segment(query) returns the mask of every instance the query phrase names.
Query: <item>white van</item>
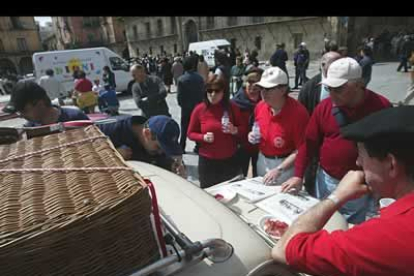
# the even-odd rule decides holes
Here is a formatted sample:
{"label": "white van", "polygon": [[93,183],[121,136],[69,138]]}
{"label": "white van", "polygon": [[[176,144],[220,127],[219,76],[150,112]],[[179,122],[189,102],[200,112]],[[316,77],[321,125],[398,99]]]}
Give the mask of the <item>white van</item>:
{"label": "white van", "polygon": [[40,77],[44,76],[47,69],[53,69],[54,75],[63,85],[66,91],[68,92],[73,90],[74,86],[73,72],[75,68],[78,68],[86,73],[88,79],[93,81],[99,77],[101,85],[103,84],[103,66],[109,66],[115,75],[116,86],[117,84],[116,90],[120,92],[127,90],[128,84],[132,79],[127,63],[116,53],[107,48],[101,47],[98,48],[88,48],[72,50],[54,51],[35,53],[33,56],[33,61],[36,79],[38,81]]}
{"label": "white van", "polygon": [[213,40],[197,42],[189,44],[189,51],[192,51],[204,56],[205,60],[210,68],[215,66],[214,57],[214,51],[218,49],[220,50],[228,48],[229,49],[231,45],[227,40],[223,39],[216,39],[218,40]]}

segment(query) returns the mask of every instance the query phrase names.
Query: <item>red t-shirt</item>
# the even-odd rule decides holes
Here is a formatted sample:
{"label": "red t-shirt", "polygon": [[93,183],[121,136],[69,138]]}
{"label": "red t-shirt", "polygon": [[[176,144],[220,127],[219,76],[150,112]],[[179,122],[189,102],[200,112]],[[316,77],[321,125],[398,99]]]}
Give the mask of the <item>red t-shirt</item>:
{"label": "red t-shirt", "polygon": [[255,119],[258,123],[260,128],[261,138],[259,148],[262,153],[267,156],[284,156],[292,153],[293,151],[298,149],[303,142],[305,130],[309,120],[309,116],[305,107],[296,100],[290,97],[287,97],[285,104],[280,112],[274,116],[269,105],[263,101],[256,106],[255,113]]}
{"label": "red t-shirt", "polygon": [[414,276],[414,264],[413,260],[414,244],[414,193],[410,193],[387,207],[380,210],[380,217],[371,219],[346,231],[338,230],[330,234],[324,230],[313,233],[301,233],[296,235],[288,242],[285,255],[288,264],[296,270],[308,274],[313,275],[376,276]]}
{"label": "red t-shirt", "polygon": [[[224,113],[224,109],[221,104],[211,105],[207,107],[205,103],[198,104],[193,111],[191,116],[187,134],[189,139],[200,143],[199,154],[204,157],[212,159],[224,159],[232,157],[237,150],[238,140],[239,142],[242,137],[247,135],[247,130],[241,122],[240,110],[235,104],[231,102],[231,112],[229,112],[230,121],[236,126],[238,127],[238,135],[233,135],[229,133],[223,133],[222,128],[221,119]],[[208,132],[212,132],[214,135],[214,142],[210,143],[204,142],[203,137]]]}
{"label": "red t-shirt", "polygon": [[[319,152],[319,158],[320,166],[331,176],[337,179],[342,179],[345,174],[350,170],[357,170],[356,161],[358,155],[355,142],[342,138],[339,127],[332,113],[332,102],[329,97],[317,105],[310,119],[306,132],[305,143],[303,143],[299,150],[298,155],[295,161],[295,176],[303,178],[306,168],[309,163],[312,156]],[[384,97],[366,89],[364,100],[359,105],[352,109],[348,108],[341,108],[350,122],[355,122],[363,118],[372,113],[391,106],[390,102]]]}
{"label": "red t-shirt", "polygon": [[78,92],[83,93],[92,91],[92,86],[93,88],[92,82],[85,78],[86,79],[77,79],[75,82],[75,87],[74,87]]}

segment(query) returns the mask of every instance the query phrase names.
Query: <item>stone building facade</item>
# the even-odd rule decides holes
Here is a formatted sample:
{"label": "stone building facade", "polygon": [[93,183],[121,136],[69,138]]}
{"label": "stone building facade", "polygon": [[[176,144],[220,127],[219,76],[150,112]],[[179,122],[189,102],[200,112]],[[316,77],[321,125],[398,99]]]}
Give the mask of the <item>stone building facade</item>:
{"label": "stone building facade", "polygon": [[124,27],[123,18],[117,17],[52,17],[53,27],[55,32],[58,50],[98,47],[108,47],[120,55],[125,57],[127,53],[126,41]]}
{"label": "stone building facade", "polygon": [[0,17],[0,77],[6,74],[14,73],[23,75],[28,74],[33,72],[32,56],[34,52],[41,51],[42,47],[40,40],[39,31],[34,19],[34,17]]}
{"label": "stone building facade", "polygon": [[262,17],[258,16],[222,17],[193,16],[177,17],[153,17],[125,17],[125,27],[129,50],[132,56],[142,56],[143,54],[160,55],[164,52],[168,54],[181,53],[187,50],[189,43],[214,39],[226,39],[241,52],[254,49],[258,50],[260,60],[267,61],[275,50],[277,43],[284,42],[290,59],[301,42],[306,43],[312,59],[319,58],[324,47],[325,38],[336,41],[338,45],[348,47],[350,55],[354,55],[357,48],[361,43],[364,36],[376,37],[387,28],[391,31],[404,30],[409,33],[406,26],[414,26],[414,17],[316,17],[312,16],[306,17]]}
{"label": "stone building facade", "polygon": [[227,39],[233,46],[241,51],[257,49],[259,53],[259,60],[267,60],[275,50],[276,43],[285,42],[287,52],[292,54],[302,41],[306,42],[311,55],[316,56],[322,51],[324,35],[330,35],[331,24],[327,17],[202,17],[187,16],[189,17],[131,17],[125,18],[125,25],[129,49],[132,56],[140,56],[146,53],[154,55],[160,54],[164,51],[170,54],[181,53],[187,50],[189,43],[199,41],[215,39]]}

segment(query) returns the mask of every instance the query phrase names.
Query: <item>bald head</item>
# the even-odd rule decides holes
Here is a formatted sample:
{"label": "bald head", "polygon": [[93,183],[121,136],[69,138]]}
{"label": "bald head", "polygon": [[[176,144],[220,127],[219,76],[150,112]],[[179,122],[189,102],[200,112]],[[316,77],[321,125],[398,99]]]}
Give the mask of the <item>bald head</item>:
{"label": "bald head", "polygon": [[327,72],[329,67],[331,63],[343,57],[337,52],[331,51],[329,52],[328,52],[323,55],[321,60],[322,72],[325,78],[327,76]]}
{"label": "bald head", "polygon": [[134,64],[130,69],[131,74],[135,81],[140,83],[144,82],[146,78],[146,74],[145,67],[139,64]]}

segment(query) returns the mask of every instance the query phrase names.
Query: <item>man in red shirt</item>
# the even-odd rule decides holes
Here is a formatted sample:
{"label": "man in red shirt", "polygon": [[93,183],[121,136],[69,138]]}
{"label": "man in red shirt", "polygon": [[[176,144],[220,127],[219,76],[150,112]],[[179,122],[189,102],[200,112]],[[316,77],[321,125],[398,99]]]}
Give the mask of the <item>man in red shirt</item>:
{"label": "man in red shirt", "polygon": [[[414,139],[414,106],[401,106],[380,111],[342,129],[341,133],[344,138],[357,142],[358,154],[357,165],[362,167],[362,171],[351,171],[343,178],[334,192],[326,199],[322,201],[303,214],[292,224],[272,251],[272,256],[275,260],[287,264],[297,271],[312,275],[393,276],[409,276],[414,275],[414,264],[411,259],[414,247],[414,149],[411,144]],[[395,201],[387,206],[382,206],[379,216],[345,231],[339,230],[329,233],[325,230],[321,230],[330,217],[347,201],[360,197],[370,193],[377,199],[382,198],[395,199]]]}
{"label": "man in red shirt", "polygon": [[[357,155],[357,150],[354,143],[343,138],[340,133],[340,127],[359,120],[372,113],[391,106],[390,102],[385,98],[365,88],[361,78],[362,70],[358,63],[352,58],[341,58],[332,63],[328,70],[327,77],[322,83],[328,87],[330,96],[317,105],[312,115],[306,130],[305,141],[299,151],[295,163],[295,170],[294,177],[282,184],[282,191],[288,191],[294,189],[301,190],[302,182],[306,167],[310,164],[310,160],[319,152],[319,166],[316,177],[316,196],[321,199],[329,195],[335,188],[348,171],[357,169],[355,162]],[[350,223],[360,223],[365,220],[370,201],[368,196],[346,203],[340,211]]]}
{"label": "man in red shirt", "polygon": [[[309,118],[306,108],[296,100],[288,96],[289,89],[288,84],[288,79],[286,73],[278,67],[272,67],[265,70],[256,86],[260,87],[263,101],[257,104],[255,111],[255,119],[260,128],[260,138],[259,149],[260,151],[257,163],[257,171],[259,176],[264,176],[263,180],[266,185],[270,185],[281,184],[293,175],[293,164],[297,154],[297,151],[303,142],[304,134]],[[249,135],[249,141],[255,141],[253,130]]]}

